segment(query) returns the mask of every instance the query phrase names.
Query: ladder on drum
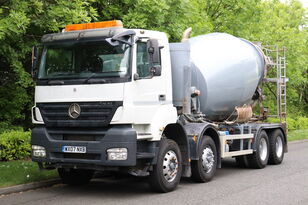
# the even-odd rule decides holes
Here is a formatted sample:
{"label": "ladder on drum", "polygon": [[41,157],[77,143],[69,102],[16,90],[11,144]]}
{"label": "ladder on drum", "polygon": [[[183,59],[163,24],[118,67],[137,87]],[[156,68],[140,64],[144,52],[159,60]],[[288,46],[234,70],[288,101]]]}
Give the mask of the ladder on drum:
{"label": "ladder on drum", "polygon": [[282,53],[283,51],[283,56],[278,57],[277,72],[277,78],[279,79],[277,82],[277,103],[278,111],[277,109],[278,117],[279,115],[281,121],[286,121],[286,109],[287,105],[286,94],[286,84],[287,80],[286,75],[286,65],[285,48],[283,47]]}
{"label": "ladder on drum", "polygon": [[264,82],[269,82],[276,83],[276,96],[277,110],[276,114],[270,115],[268,116],[271,117],[275,117],[279,118],[281,122],[286,122],[287,99],[286,84],[288,82],[288,78],[286,76],[286,69],[287,65],[286,60],[286,49],[285,47],[279,48],[278,44],[273,46],[262,46],[262,49],[267,57],[268,57],[267,62],[267,72],[266,76],[269,72],[268,68],[269,69],[271,69],[275,71],[276,75],[271,78],[266,77],[264,78]]}

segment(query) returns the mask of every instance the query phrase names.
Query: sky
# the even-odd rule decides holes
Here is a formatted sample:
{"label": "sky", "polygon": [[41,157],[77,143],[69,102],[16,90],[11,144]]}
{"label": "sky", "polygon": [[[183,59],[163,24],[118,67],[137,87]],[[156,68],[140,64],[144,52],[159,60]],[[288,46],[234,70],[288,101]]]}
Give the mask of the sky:
{"label": "sky", "polygon": [[301,1],[304,7],[308,7],[308,0],[300,0],[300,3]]}
{"label": "sky", "polygon": [[[308,0],[300,0],[298,1],[302,2],[303,5],[306,9],[308,6]],[[286,0],[279,0],[282,2],[288,1]]]}

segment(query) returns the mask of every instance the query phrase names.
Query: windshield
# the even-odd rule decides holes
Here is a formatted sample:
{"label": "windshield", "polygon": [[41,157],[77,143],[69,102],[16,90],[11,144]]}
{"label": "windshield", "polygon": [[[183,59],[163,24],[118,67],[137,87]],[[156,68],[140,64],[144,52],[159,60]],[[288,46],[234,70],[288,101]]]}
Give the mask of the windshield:
{"label": "windshield", "polygon": [[38,79],[68,79],[89,78],[96,77],[94,78],[117,77],[125,77],[129,70],[129,62],[130,52],[129,45],[120,43],[116,46],[111,46],[107,41],[101,41],[99,42],[67,43],[45,46],[43,52],[39,70]]}

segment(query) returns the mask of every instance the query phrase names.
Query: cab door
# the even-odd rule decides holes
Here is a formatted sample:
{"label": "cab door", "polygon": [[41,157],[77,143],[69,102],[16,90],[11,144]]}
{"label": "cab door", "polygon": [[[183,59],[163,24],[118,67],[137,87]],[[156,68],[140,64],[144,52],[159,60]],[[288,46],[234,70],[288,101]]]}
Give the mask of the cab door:
{"label": "cab door", "polygon": [[135,108],[135,114],[134,122],[147,123],[151,123],[152,120],[156,112],[162,105],[166,103],[166,85],[162,74],[163,70],[161,59],[161,49],[157,44],[155,47],[158,56],[155,60],[151,51],[152,47],[149,39],[145,40],[137,41],[136,45],[135,72],[133,75],[133,97],[132,101]]}

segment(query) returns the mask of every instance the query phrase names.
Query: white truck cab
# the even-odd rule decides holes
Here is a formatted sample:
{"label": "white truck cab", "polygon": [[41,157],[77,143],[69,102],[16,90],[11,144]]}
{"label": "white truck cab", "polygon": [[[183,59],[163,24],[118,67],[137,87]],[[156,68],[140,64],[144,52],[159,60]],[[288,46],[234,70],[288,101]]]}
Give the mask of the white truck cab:
{"label": "white truck cab", "polygon": [[[109,102],[111,101],[122,102],[122,104],[116,108],[115,112],[111,119],[110,124],[130,124],[137,132],[137,139],[160,140],[164,127],[177,121],[177,112],[172,103],[172,89],[171,68],[168,39],[165,33],[154,31],[135,29],[128,30],[135,35],[124,36],[129,38],[129,41],[134,42],[130,45],[123,43],[117,46],[110,45],[108,42],[101,39],[111,39],[109,34],[113,31],[113,35],[124,33],[128,31],[127,29],[119,29],[119,27],[92,29],[73,31],[65,31],[61,33],[48,35],[43,38],[43,43],[46,43],[42,53],[42,59],[39,66],[35,96],[35,103],[53,103],[68,102],[72,103],[89,102]],[[155,74],[151,73],[150,68],[151,64],[148,50],[150,38],[158,42],[157,48],[158,62],[155,62],[159,69],[160,74]],[[35,108],[33,123],[38,124],[43,124],[44,122],[39,109]],[[76,117],[73,121],[79,121]],[[94,39],[99,37],[99,41]],[[87,53],[85,57],[82,53]],[[84,66],[79,69],[78,66]],[[102,78],[105,82],[101,82]]]}

